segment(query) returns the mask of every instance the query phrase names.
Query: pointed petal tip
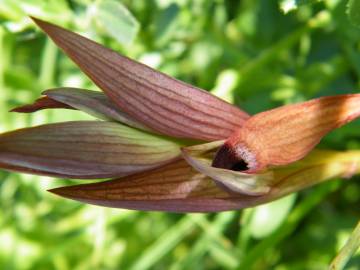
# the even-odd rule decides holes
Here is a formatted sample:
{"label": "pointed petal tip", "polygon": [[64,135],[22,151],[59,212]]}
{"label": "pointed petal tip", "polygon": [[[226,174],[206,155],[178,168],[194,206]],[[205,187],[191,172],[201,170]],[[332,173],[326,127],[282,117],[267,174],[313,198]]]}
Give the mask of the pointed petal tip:
{"label": "pointed petal tip", "polygon": [[44,22],[46,21],[40,19],[40,18],[35,17],[31,15],[29,15],[29,18],[38,25],[41,26],[39,25],[45,23],[45,24],[48,22]]}
{"label": "pointed petal tip", "polygon": [[10,112],[25,113],[32,113],[41,110],[50,108],[63,109],[76,109],[71,106],[58,101],[52,99],[48,97],[44,96],[45,97],[41,97],[31,104],[28,104],[13,108]]}
{"label": "pointed petal tip", "polygon": [[102,201],[98,199],[96,195],[91,192],[87,192],[86,187],[87,186],[92,184],[79,184],[81,185],[76,185],[59,187],[47,190],[49,192],[56,196],[57,196],[79,202],[84,203],[95,205],[103,206],[107,206],[108,205],[102,203]]}
{"label": "pointed petal tip", "polygon": [[57,196],[58,196],[70,199],[75,199],[75,197],[72,191],[73,189],[65,187],[59,187],[55,188],[49,189],[46,191],[49,192]]}
{"label": "pointed petal tip", "polygon": [[59,188],[48,189],[47,192],[49,192],[55,195],[63,197],[65,197],[67,196],[64,196],[62,190],[61,192],[62,188],[63,187],[57,187]]}
{"label": "pointed petal tip", "polygon": [[19,107],[17,107],[15,108],[11,109],[7,112],[22,112],[20,108]]}

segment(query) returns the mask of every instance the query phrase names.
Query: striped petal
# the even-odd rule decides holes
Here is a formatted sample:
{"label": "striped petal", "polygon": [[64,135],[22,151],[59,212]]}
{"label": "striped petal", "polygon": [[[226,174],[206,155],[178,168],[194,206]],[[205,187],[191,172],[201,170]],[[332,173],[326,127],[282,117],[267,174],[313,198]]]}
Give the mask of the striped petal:
{"label": "striped petal", "polygon": [[79,35],[52,24],[33,18],[33,19],[54,41],[105,93],[120,109],[147,126],[164,134],[175,137],[197,139],[210,141],[229,137],[248,118],[248,114],[203,90],[199,89],[154,70],[140,63],[136,62]]}
{"label": "striped petal", "polygon": [[106,120],[113,120],[118,121],[132,127],[150,131],[150,129],[139,122],[131,118],[127,113],[123,112],[103,93],[96,91],[74,88],[57,88],[48,90],[43,92],[44,97],[39,99],[33,104],[17,107],[11,111],[29,113],[44,109],[53,108],[64,108],[77,109],[87,113],[99,119]]}
{"label": "striped petal", "polygon": [[132,174],[136,172],[148,170],[165,164],[179,157],[180,152],[178,143],[160,136],[154,135],[112,122],[92,121],[76,121],[28,128],[6,133],[0,135],[0,168],[35,174],[83,179],[105,178],[116,177]]}
{"label": "striped petal", "polygon": [[231,168],[240,163],[245,162],[249,172],[257,172],[271,165],[285,165],[301,159],[313,149],[328,132],[345,124],[359,117],[360,115],[360,94],[349,94],[336,96],[324,97],[297,104],[285,106],[258,114],[250,118],[241,129],[237,130],[224,144],[219,150],[213,162],[213,166],[221,168]]}
{"label": "striped petal", "polygon": [[289,167],[273,170],[277,184],[272,187],[269,193],[259,196],[229,193],[220,188],[208,177],[195,170],[183,160],[179,160],[172,163],[145,173],[141,173],[124,178],[99,183],[78,185],[49,190],[58,195],[83,202],[102,206],[141,210],[183,212],[213,212],[239,209],[263,204],[330,179],[341,176],[349,176],[356,173],[360,173],[360,151],[339,152],[331,151],[314,151],[308,158]]}

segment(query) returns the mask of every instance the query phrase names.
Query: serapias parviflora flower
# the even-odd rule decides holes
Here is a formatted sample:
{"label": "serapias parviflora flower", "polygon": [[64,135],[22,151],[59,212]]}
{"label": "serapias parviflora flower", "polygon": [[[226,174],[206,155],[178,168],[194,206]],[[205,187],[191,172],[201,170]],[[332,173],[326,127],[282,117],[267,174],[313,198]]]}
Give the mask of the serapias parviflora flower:
{"label": "serapias parviflora flower", "polygon": [[238,209],[262,204],[335,177],[349,177],[360,172],[360,151],[353,150],[343,152],[313,149],[327,133],[359,117],[360,113],[360,94],[353,94],[324,97],[301,103],[282,107],[250,116],[245,112],[205,91],[179,81],[119,54],[79,35],[47,22],[33,18],[38,25],[82,70],[103,92],[72,88],[60,88],[47,90],[35,103],[15,108],[15,112],[34,112],[42,109],[59,108],[81,110],[101,120],[58,123],[17,130],[0,135],[0,168],[15,171],[42,175],[80,179],[114,178],[105,182],[62,187],[50,191],[61,196],[93,204],[132,209],[183,212],[208,212]]}

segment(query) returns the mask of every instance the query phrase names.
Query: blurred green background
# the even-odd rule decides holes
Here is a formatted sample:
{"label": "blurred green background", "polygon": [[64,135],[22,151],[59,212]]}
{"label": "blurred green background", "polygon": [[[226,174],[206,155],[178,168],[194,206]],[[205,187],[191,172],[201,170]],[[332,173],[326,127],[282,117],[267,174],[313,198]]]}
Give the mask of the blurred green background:
{"label": "blurred green background", "polygon": [[[328,0],[324,1],[298,0],[218,0],[214,1],[198,0],[123,0],[76,0],[0,0],[0,131],[53,122],[88,119],[83,113],[63,110],[43,111],[31,115],[8,113],[9,108],[34,101],[46,88],[62,86],[78,87],[92,89],[97,89],[64,54],[36,28],[29,18],[29,14],[61,25],[86,36],[170,75],[205,89],[243,108],[252,114],[281,105],[306,100],[318,96],[358,92],[360,85],[360,29],[357,25],[360,15],[359,1]],[[360,198],[359,175],[350,181],[335,180],[258,208],[215,214],[178,214],[107,209],[58,198],[46,192],[47,189],[77,182],[64,179],[59,180],[0,171],[0,269],[174,269],[325,269],[346,240],[360,216]],[[319,147],[343,150],[360,148],[360,122],[356,121],[326,136]],[[360,253],[358,252],[346,269],[360,269]]]}

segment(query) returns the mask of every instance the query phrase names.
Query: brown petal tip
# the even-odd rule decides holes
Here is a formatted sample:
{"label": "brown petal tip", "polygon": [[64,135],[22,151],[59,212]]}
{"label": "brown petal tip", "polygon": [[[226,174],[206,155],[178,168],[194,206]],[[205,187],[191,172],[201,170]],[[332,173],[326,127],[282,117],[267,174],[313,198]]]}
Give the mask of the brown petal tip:
{"label": "brown petal tip", "polygon": [[45,109],[52,108],[53,108],[75,109],[66,104],[59,102],[48,97],[42,97],[38,99],[32,104],[29,104],[17,107],[9,111],[11,112],[26,113],[30,113]]}

